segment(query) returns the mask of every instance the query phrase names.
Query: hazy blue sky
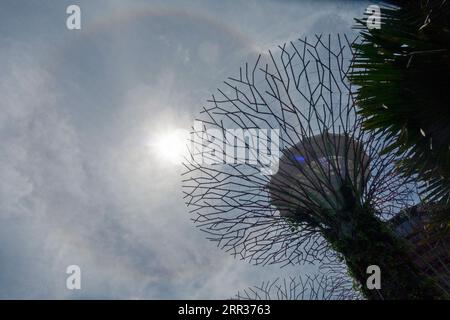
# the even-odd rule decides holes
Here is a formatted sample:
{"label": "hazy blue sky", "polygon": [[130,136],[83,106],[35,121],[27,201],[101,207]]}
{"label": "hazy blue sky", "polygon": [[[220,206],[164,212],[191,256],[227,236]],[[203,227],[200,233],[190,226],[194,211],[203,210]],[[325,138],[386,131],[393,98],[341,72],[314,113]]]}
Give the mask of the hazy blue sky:
{"label": "hazy blue sky", "polygon": [[[362,1],[205,1],[133,1],[113,0],[61,1],[1,0],[0,9],[0,298],[229,298],[241,289],[285,275],[295,275],[311,270],[306,265],[281,269],[277,266],[257,267],[234,259],[214,246],[193,225],[182,198],[180,174],[182,167],[167,163],[150,151],[147,145],[153,134],[191,126],[204,101],[225,78],[236,73],[243,62],[286,41],[319,33],[352,33],[353,18],[361,15],[369,3]],[[65,286],[66,266],[78,264],[82,270],[82,291],[68,291]],[[66,7],[71,4],[80,4],[82,12],[82,29],[77,31],[66,30]]]}

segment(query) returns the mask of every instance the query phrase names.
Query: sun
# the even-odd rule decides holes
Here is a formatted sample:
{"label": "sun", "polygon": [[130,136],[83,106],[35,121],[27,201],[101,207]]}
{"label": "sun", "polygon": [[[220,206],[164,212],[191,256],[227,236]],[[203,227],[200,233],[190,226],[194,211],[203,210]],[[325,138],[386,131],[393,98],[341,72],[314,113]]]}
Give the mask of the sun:
{"label": "sun", "polygon": [[189,153],[188,145],[189,141],[189,134],[186,130],[176,129],[174,130],[168,130],[164,132],[157,134],[151,137],[149,142],[150,152],[156,157],[165,163],[169,163],[175,165],[180,165]]}

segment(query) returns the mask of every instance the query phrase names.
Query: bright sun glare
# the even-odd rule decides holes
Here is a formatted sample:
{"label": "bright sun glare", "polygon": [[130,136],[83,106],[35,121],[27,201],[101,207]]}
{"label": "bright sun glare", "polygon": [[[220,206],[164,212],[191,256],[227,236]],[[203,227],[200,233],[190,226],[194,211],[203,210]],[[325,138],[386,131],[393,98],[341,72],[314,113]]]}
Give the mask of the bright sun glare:
{"label": "bright sun glare", "polygon": [[150,143],[151,152],[162,161],[168,162],[172,164],[177,165],[181,164],[184,159],[188,154],[188,150],[187,146],[189,137],[188,133],[182,130],[172,130],[172,131],[161,133],[152,137]]}

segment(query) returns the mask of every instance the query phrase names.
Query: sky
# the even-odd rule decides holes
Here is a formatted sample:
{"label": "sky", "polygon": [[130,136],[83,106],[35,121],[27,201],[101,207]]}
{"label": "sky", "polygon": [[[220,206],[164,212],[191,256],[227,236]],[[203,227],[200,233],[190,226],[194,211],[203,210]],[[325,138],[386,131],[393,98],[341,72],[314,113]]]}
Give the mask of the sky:
{"label": "sky", "polygon": [[[181,185],[183,168],[161,157],[148,143],[179,128],[189,128],[212,92],[229,76],[236,75],[241,65],[287,41],[327,33],[356,34],[351,28],[355,17],[360,17],[369,3],[365,1],[185,0],[156,1],[120,0],[61,1],[1,0],[0,8],[0,201],[0,298],[89,299],[218,299],[231,297],[241,290],[268,280],[314,272],[314,266],[257,266],[235,259],[215,246],[194,225],[184,203]],[[67,30],[66,25],[66,7],[73,3],[81,7],[81,30]],[[66,267],[74,264],[81,267],[81,290],[67,290],[66,285]]]}

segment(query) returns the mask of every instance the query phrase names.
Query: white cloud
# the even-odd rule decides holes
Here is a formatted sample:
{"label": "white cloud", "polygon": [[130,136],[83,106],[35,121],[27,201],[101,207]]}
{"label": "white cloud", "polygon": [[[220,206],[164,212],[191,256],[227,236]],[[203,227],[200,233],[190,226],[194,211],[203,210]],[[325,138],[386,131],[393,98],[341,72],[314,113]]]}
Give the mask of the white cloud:
{"label": "white cloud", "polygon": [[[124,29],[122,24],[66,40],[58,55],[42,46],[37,53],[35,43],[21,44],[20,40],[1,46],[2,72],[0,76],[0,138],[2,142],[0,150],[0,238],[5,245],[0,250],[0,260],[5,261],[0,270],[1,297],[64,298],[68,297],[145,298],[228,298],[239,290],[290,272],[296,272],[304,267],[289,268],[280,273],[278,267],[255,267],[233,258],[221,251],[193,226],[182,199],[180,169],[164,166],[149,155],[145,145],[152,129],[191,125],[210,89],[235,72],[248,55],[310,29],[317,17],[326,17],[326,12],[315,12],[319,6],[250,2],[242,3],[243,10],[218,2],[205,3],[193,1],[190,6],[180,3],[186,11],[196,12],[182,20],[187,30],[172,27],[179,16],[158,17],[157,23],[148,20],[138,21],[128,31],[133,33],[115,35],[113,28]],[[71,264],[81,265],[83,278],[81,292],[68,292],[65,288],[65,267]],[[146,26],[158,30],[159,22],[163,22],[164,35],[134,28]],[[82,5],[82,9],[100,13],[98,5],[87,2]],[[120,2],[106,2],[114,10],[131,10]],[[83,30],[94,24],[87,21]]]}

